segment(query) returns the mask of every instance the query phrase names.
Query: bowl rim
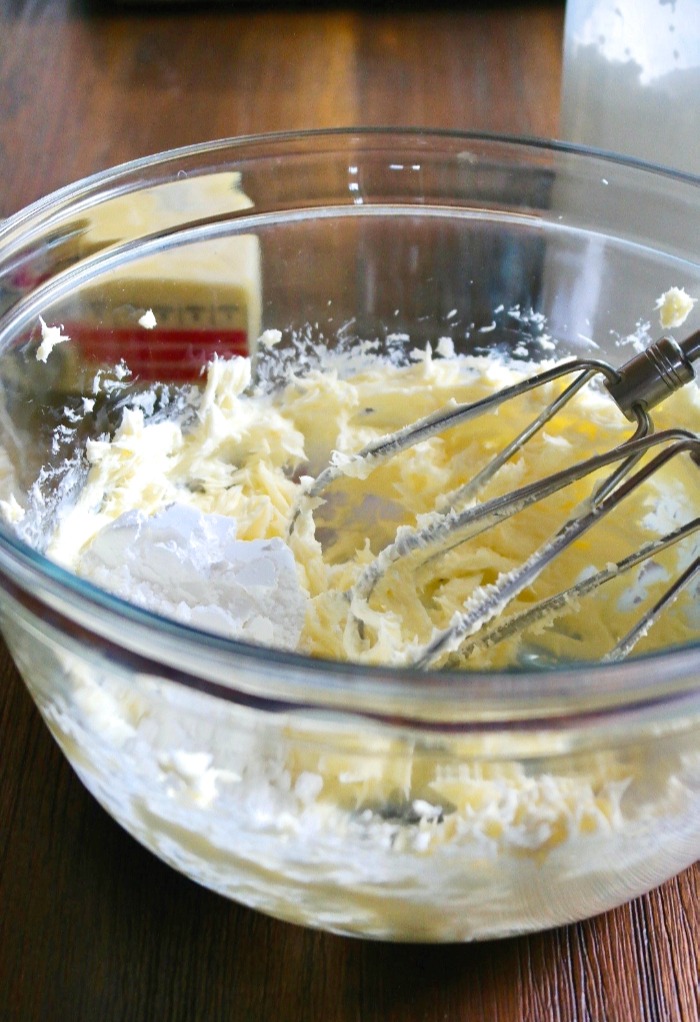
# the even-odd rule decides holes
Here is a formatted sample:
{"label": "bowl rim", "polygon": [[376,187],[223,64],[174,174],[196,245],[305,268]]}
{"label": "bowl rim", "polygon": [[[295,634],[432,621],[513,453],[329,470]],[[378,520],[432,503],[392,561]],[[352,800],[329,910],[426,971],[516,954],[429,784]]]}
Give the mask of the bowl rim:
{"label": "bowl rim", "polygon": [[[277,709],[326,707],[403,724],[431,726],[437,720],[442,729],[455,714],[454,726],[548,726],[563,719],[594,722],[636,709],[654,713],[672,703],[685,706],[689,697],[700,711],[700,640],[614,664],[574,663],[536,670],[519,667],[489,671],[441,671],[347,663],[267,648],[205,632],[130,604],[57,565],[13,534],[5,523],[0,523],[0,576],[5,593],[26,606],[39,602],[48,623],[61,630],[87,629],[93,643],[99,638],[106,655],[125,652],[125,635],[129,635],[128,650],[142,671],[161,674],[166,667],[172,680],[226,700]],[[325,128],[234,136],[170,149],[103,169],[47,194],[0,222],[0,259],[9,237],[46,225],[55,214],[98,196],[120,180],[190,157],[228,152],[234,155],[259,146],[283,150],[285,145],[329,141],[399,140],[425,145],[438,141],[485,145],[569,156],[587,162],[601,160],[648,175],[659,175],[700,189],[700,177],[592,147],[541,138],[494,133],[378,126]],[[265,691],[261,693],[260,674],[265,674]],[[233,667],[236,683],[227,678]]]}
{"label": "bowl rim", "polygon": [[0,245],[8,234],[36,215],[55,208],[67,199],[74,203],[109,182],[144,169],[151,169],[179,159],[227,150],[238,150],[247,146],[266,144],[277,146],[286,143],[337,138],[374,138],[391,137],[416,141],[422,138],[427,141],[440,139],[520,147],[533,151],[567,154],[588,160],[593,158],[661,175],[690,184],[700,184],[700,176],[628,155],[584,144],[536,136],[480,131],[461,131],[453,129],[374,125],[370,126],[341,126],[275,131],[228,136],[171,148],[118,163],[77,179],[45,194],[6,217],[0,219]]}

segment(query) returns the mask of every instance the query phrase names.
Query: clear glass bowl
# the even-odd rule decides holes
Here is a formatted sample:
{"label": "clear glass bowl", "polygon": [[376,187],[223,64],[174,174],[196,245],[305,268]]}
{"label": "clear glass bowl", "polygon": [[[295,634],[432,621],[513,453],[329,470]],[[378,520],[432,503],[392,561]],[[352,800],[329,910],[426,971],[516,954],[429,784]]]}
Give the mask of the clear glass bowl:
{"label": "clear glass bowl", "polygon": [[[0,360],[3,475],[21,496],[39,486],[45,499],[32,542],[21,541],[8,524],[0,535],[1,616],[6,641],[48,726],[84,784],[125,829],[170,865],[220,893],[281,918],[342,933],[398,940],[467,941],[545,928],[596,914],[650,889],[694,861],[700,849],[700,653],[697,643],[619,664],[483,673],[421,673],[315,660],[214,637],[130,606],[51,563],[40,551],[59,491],[80,480],[86,441],[113,426],[121,408],[153,381],[190,382],[211,353],[240,353],[266,327],[316,338],[409,336],[412,345],[449,335],[460,352],[491,343],[536,354],[542,329],[557,340],[557,355],[587,351],[593,338],[614,364],[625,356],[616,341],[634,332],[660,292],[677,283],[700,295],[700,181],[563,145],[442,133],[347,131],[251,138],[209,144],[138,161],[62,190],[13,217],[0,229]],[[40,316],[72,335],[45,363],[36,360]],[[98,375],[103,402],[76,422],[65,417],[93,398]],[[134,318],[152,307],[159,329],[134,333]],[[122,355],[137,375],[125,383],[114,369]]]}

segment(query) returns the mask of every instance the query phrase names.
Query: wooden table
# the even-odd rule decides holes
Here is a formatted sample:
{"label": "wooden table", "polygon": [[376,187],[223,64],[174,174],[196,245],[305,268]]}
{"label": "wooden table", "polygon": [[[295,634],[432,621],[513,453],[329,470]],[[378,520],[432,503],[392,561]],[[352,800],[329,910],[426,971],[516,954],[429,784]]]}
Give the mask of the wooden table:
{"label": "wooden table", "polygon": [[[51,741],[2,646],[0,663],[0,1020],[114,1022],[228,1019],[285,1022],[456,1022],[696,1020],[700,1013],[698,969],[700,867],[693,868],[646,897],[586,923],[531,937],[471,946],[411,947],[342,939],[281,924],[210,894],[165,867],[121,831],[82,788]],[[555,3],[363,8],[226,6],[121,7],[68,0],[5,0],[0,6],[0,217],[69,181],[129,158],[214,137],[271,130],[359,124],[407,124],[555,136],[557,125],[563,7]]]}

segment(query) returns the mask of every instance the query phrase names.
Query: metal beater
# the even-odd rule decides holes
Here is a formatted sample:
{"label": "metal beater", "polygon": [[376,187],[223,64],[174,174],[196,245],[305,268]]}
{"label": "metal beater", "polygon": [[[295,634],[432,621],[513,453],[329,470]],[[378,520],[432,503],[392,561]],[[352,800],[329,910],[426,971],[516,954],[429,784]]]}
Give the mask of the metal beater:
{"label": "metal beater", "polygon": [[[603,518],[665,464],[687,452],[700,467],[700,435],[684,429],[669,429],[655,433],[650,411],[671,394],[695,378],[693,364],[700,354],[699,330],[681,342],[664,336],[618,368],[598,360],[573,358],[475,402],[463,404],[430,415],[367,445],[346,464],[328,467],[309,484],[293,514],[290,533],[302,509],[324,493],[333,481],[346,474],[365,476],[398,453],[449,428],[488,413],[523,394],[558,380],[571,379],[558,396],[469,482],[447,495],[424,527],[402,527],[394,540],[363,570],[352,589],[345,594],[359,632],[363,624],[352,612],[366,601],[391,565],[412,554],[421,556],[424,562],[478,535],[526,507],[607,466],[611,470],[588,500],[555,533],[517,568],[474,593],[459,614],[425,646],[413,652],[412,665],[425,669],[459,648],[461,660],[479,645],[492,645],[542,619],[552,617],[578,599],[697,531],[700,525],[698,517],[602,571],[504,621],[501,616],[511,601],[575,540]],[[568,404],[577,392],[596,376],[602,377],[603,384],[625,417],[636,425],[632,437],[609,452],[591,457],[504,495],[474,504],[478,492],[537,432]],[[695,559],[603,659],[611,661],[624,658],[672,601],[700,574],[700,557]],[[496,618],[496,626],[484,627]]]}

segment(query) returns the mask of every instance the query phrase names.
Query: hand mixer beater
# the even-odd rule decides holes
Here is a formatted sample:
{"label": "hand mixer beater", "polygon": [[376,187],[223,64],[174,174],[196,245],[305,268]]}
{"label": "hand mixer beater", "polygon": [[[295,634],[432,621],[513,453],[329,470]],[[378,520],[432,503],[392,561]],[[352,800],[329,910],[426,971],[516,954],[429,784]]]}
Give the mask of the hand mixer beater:
{"label": "hand mixer beater", "polygon": [[[479,587],[443,629],[435,629],[428,643],[413,646],[408,661],[419,668],[448,663],[450,655],[459,650],[460,664],[478,647],[489,647],[539,622],[550,620],[605,584],[697,532],[700,522],[697,516],[646,543],[632,553],[523,610],[504,618],[507,606],[568,548],[666,465],[685,454],[700,467],[700,436],[686,429],[673,428],[656,431],[649,412],[672,393],[694,379],[693,364],[700,354],[699,330],[681,342],[664,336],[618,368],[597,359],[570,359],[476,401],[446,408],[373,441],[347,460],[330,465],[308,484],[293,516],[290,533],[303,509],[312,510],[334,481],[345,475],[365,478],[386,461],[418,443],[479,416],[485,416],[521,396],[559,380],[564,388],[470,480],[445,496],[438,507],[415,526],[400,526],[394,539],[361,572],[351,589],[344,594],[349,604],[349,619],[360,637],[364,633],[363,608],[391,567],[411,557],[425,564],[574,483],[595,474],[598,478],[590,494],[552,535],[513,570],[501,573],[494,582]],[[632,435],[613,449],[586,458],[504,494],[480,502],[477,497],[484,487],[545,425],[555,418],[584,386],[597,377],[624,416],[634,424]],[[662,613],[700,573],[700,556],[691,556],[690,562],[602,659],[618,660],[626,656]]]}

